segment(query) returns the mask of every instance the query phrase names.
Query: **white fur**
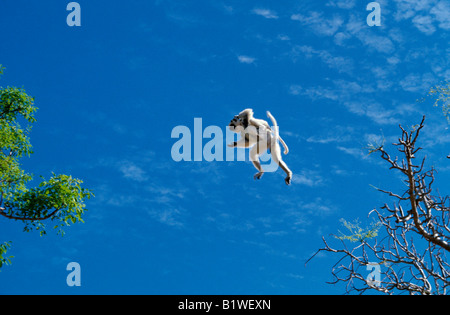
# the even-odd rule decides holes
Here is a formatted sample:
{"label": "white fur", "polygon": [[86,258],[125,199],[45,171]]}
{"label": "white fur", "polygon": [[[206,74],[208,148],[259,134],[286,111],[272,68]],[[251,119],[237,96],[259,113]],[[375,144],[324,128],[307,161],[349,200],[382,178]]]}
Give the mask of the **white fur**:
{"label": "white fur", "polygon": [[[284,153],[287,154],[289,151],[287,146],[279,135],[277,122],[273,116],[267,110],[267,114],[274,126],[273,131],[265,120],[253,118],[253,109],[246,109],[233,119],[230,125],[230,129],[234,132],[241,134],[241,139],[237,142],[227,145],[231,147],[251,148],[250,153],[250,158],[258,173],[253,177],[259,180],[264,173],[259,160],[259,156],[270,149],[272,157],[277,164],[286,172],[287,176],[285,179],[286,184],[290,184],[292,176],[292,173],[282,159],[281,154],[281,150],[278,141],[282,142],[285,149]],[[244,121],[248,121],[248,126],[244,130]]]}

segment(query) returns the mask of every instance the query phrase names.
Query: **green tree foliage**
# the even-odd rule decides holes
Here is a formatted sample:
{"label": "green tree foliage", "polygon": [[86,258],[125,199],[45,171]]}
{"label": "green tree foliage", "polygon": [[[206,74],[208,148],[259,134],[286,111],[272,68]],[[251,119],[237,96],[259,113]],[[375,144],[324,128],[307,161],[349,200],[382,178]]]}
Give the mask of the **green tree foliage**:
{"label": "green tree foliage", "polygon": [[435,87],[431,88],[429,92],[429,96],[433,97],[435,106],[441,106],[444,115],[447,119],[450,124],[450,82],[446,82],[435,86]]}
{"label": "green tree foliage", "polygon": [[[50,221],[54,229],[58,229],[58,234],[64,234],[63,227],[79,222],[83,222],[82,216],[86,210],[85,200],[93,196],[92,192],[88,189],[81,187],[82,181],[67,175],[54,175],[46,181],[43,177],[41,183],[36,187],[29,187],[29,183],[34,177],[30,174],[25,172],[21,167],[20,160],[24,157],[28,157],[33,153],[28,135],[31,130],[31,125],[36,121],[34,114],[38,108],[34,106],[34,98],[30,96],[21,88],[0,86],[0,213],[0,217],[25,222],[24,231],[38,230],[41,236],[47,233],[44,222]],[[0,267],[10,261],[3,256],[10,247],[10,243],[0,244]],[[0,77],[4,69],[0,64]]]}
{"label": "green tree foliage", "polygon": [[378,236],[379,229],[381,225],[378,221],[373,223],[368,227],[362,229],[361,224],[357,219],[353,223],[349,222],[344,219],[340,219],[341,224],[347,229],[349,234],[344,233],[339,230],[340,235],[334,237],[340,240],[346,240],[352,242],[363,242],[369,239],[374,238]]}
{"label": "green tree foliage", "polygon": [[10,242],[5,242],[4,244],[0,244],[0,269],[3,265],[7,265],[11,263],[11,261],[10,259],[14,257],[12,256],[6,257],[6,253],[10,247],[11,246]]}

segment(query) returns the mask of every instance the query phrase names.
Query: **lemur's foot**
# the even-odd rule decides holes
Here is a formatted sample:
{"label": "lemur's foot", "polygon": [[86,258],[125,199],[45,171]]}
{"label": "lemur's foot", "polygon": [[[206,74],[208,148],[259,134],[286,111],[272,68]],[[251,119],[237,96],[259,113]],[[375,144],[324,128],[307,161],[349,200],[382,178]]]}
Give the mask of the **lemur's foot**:
{"label": "lemur's foot", "polygon": [[254,179],[257,180],[261,179],[261,178],[264,173],[265,172],[259,172],[254,175]]}

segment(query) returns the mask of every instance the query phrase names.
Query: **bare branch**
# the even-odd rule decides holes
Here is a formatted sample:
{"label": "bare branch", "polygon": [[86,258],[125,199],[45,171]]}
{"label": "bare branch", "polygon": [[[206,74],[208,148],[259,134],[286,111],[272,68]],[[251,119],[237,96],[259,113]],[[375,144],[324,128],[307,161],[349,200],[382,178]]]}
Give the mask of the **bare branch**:
{"label": "bare branch", "polygon": [[[397,156],[394,160],[382,145],[371,152],[377,151],[381,153],[381,158],[388,163],[390,169],[400,171],[405,178],[406,190],[400,193],[374,187],[379,191],[395,199],[393,207],[386,204],[380,210],[374,209],[369,213],[375,216],[383,230],[383,235],[382,239],[372,238],[361,238],[357,247],[349,248],[342,237],[340,246],[336,247],[330,246],[323,237],[324,245],[308,262],[321,251],[330,252],[341,256],[332,269],[334,280],[330,282],[335,284],[341,282],[346,283],[346,293],[354,291],[361,294],[369,290],[374,290],[387,294],[401,293],[418,294],[446,294],[450,283],[450,266],[447,261],[447,257],[450,250],[450,214],[449,197],[432,196],[432,186],[435,180],[435,172],[434,168],[424,172],[425,156],[417,166],[414,162],[416,155],[422,148],[416,146],[425,121],[425,115],[421,122],[410,131],[400,126],[401,136],[394,145],[403,157],[400,163]],[[379,280],[375,282],[368,278],[367,266],[379,266]]]}

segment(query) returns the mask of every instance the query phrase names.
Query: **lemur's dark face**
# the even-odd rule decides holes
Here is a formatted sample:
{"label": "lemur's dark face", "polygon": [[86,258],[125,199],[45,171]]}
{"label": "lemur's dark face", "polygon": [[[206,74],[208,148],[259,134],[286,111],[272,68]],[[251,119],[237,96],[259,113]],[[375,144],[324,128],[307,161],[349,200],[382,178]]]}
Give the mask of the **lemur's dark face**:
{"label": "lemur's dark face", "polygon": [[231,131],[236,132],[241,132],[241,129],[243,129],[243,122],[241,118],[237,115],[230,121],[229,127]]}
{"label": "lemur's dark face", "polygon": [[229,126],[233,126],[235,127],[242,124],[242,121],[238,115],[236,115],[230,122]]}

